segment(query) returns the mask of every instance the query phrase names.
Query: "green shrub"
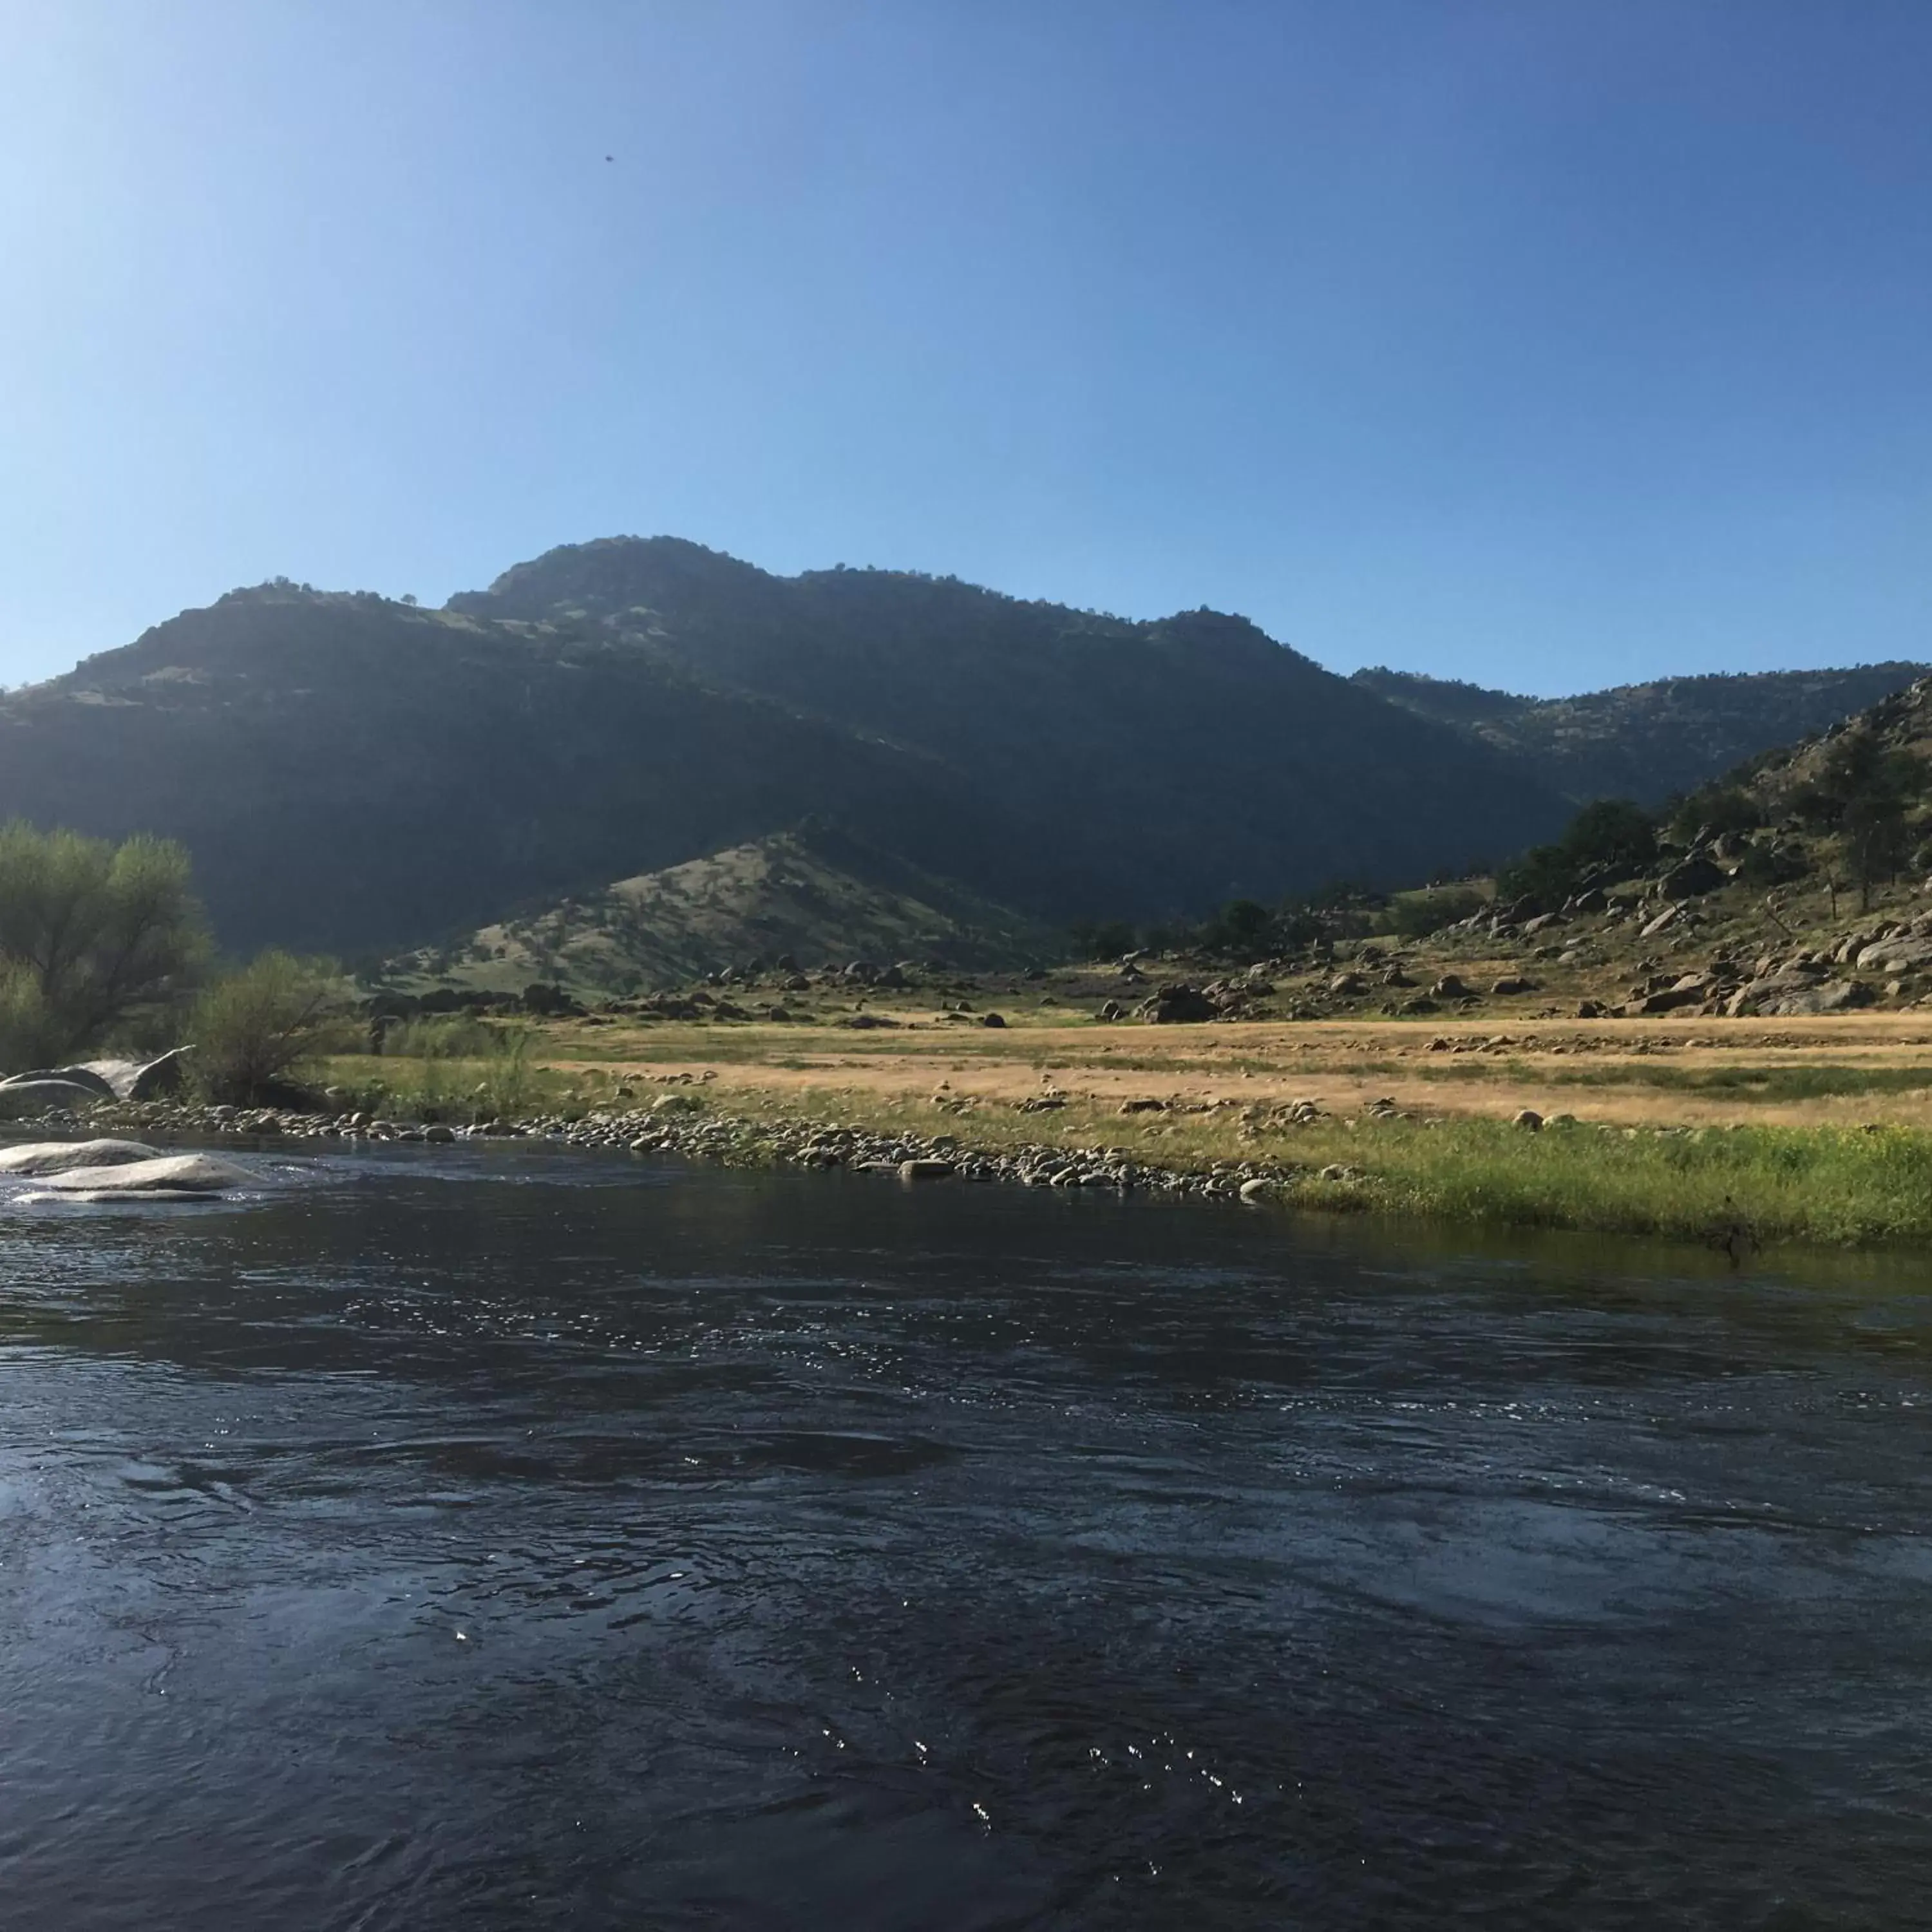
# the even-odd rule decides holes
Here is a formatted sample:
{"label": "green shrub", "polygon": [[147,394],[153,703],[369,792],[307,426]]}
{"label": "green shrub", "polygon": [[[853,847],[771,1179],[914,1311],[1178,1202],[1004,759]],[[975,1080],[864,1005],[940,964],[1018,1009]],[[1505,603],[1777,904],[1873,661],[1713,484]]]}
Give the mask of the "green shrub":
{"label": "green shrub", "polygon": [[16,963],[0,962],[0,1074],[11,1074],[45,1066],[59,1056],[62,1042],[58,1024],[50,1011],[33,971]]}
{"label": "green shrub", "polygon": [[1481,892],[1470,886],[1450,886],[1401,895],[1393,899],[1377,922],[1382,931],[1411,939],[1425,937],[1481,910],[1486,903]]}
{"label": "green shrub", "polygon": [[190,1026],[196,1082],[212,1097],[242,1102],[260,1099],[330,1048],[340,1028],[342,982],[333,963],[272,950],[208,988],[196,1005]]}
{"label": "green shrub", "polygon": [[502,1030],[471,1013],[428,1016],[391,1028],[384,1040],[385,1055],[427,1060],[442,1060],[467,1057],[488,1057],[497,1052],[504,1036]]}

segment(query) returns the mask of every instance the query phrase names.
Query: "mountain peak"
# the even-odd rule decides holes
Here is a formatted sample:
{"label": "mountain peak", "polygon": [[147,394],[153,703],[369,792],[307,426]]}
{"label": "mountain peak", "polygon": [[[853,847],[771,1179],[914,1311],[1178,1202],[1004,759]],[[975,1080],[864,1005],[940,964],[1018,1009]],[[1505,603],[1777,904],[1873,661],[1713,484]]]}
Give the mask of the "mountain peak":
{"label": "mountain peak", "polygon": [[662,535],[650,537],[617,536],[560,546],[503,572],[484,592],[459,592],[449,598],[445,608],[470,614],[533,619],[571,610],[598,616],[723,591],[728,592],[771,580],[756,566],[686,538]]}

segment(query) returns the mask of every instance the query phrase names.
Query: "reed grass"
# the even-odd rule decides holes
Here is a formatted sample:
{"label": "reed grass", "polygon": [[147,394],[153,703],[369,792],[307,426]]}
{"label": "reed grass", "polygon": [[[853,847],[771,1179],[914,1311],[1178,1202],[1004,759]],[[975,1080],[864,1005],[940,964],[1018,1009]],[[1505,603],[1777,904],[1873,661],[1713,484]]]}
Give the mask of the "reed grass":
{"label": "reed grass", "polygon": [[[1865,1248],[1932,1244],[1932,1135],[1907,1127],[1770,1126],[1646,1130],[1570,1124],[1534,1131],[1484,1119],[1323,1119],[1305,1126],[1258,1129],[1232,1106],[1205,1114],[1123,1117],[1073,1101],[1054,1112],[1026,1114],[994,1102],[959,1112],[924,1100],[838,1088],[777,1094],[735,1088],[710,1095],[718,1112],[752,1122],[800,1118],[870,1130],[953,1136],[962,1148],[999,1153],[1027,1144],[1118,1150],[1148,1165],[1198,1172],[1240,1162],[1285,1169],[1284,1197],[1297,1206],[1330,1212],[1379,1212],[1472,1226],[1577,1230],[1717,1243],[1738,1250],[1786,1243]],[[1324,1168],[1347,1169],[1346,1180],[1321,1178]]]}

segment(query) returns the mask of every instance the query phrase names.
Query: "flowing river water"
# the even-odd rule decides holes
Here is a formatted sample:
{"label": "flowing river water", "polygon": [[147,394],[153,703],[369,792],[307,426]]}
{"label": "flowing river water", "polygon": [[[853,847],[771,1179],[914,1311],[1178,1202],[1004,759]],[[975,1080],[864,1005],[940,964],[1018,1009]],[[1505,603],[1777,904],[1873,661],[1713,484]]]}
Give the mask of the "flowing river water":
{"label": "flowing river water", "polygon": [[1925,1924],[1932,1760],[1932,1265],[1731,1272],[1721,1258],[1574,1240],[1483,1245],[1229,1209],[847,1175],[752,1174],[488,1145],[292,1162],[262,1199],[206,1208],[0,1209],[0,1919],[17,1932],[244,1928],[1244,1927],[1874,1928]]}

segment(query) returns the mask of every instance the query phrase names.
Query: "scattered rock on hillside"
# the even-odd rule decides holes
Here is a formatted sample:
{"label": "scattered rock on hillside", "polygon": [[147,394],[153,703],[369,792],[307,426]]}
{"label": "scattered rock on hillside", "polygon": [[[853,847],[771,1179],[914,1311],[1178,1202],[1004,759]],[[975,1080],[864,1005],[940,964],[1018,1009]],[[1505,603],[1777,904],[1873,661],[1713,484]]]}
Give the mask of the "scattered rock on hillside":
{"label": "scattered rock on hillside", "polygon": [[1854,962],[1858,970],[1896,973],[1918,970],[1932,965],[1932,938],[1903,936],[1878,940],[1858,950]]}
{"label": "scattered rock on hillside", "polygon": [[1867,982],[1857,980],[1828,980],[1820,983],[1807,975],[1786,972],[1748,982],[1726,1002],[1725,1011],[1732,1017],[1813,1016],[1862,1007],[1872,1004],[1876,994]]}
{"label": "scattered rock on hillside", "polygon": [[1143,1017],[1156,1024],[1199,1023],[1211,1020],[1217,1016],[1215,1006],[1199,988],[1184,982],[1163,986],[1139,1009]]}
{"label": "scattered rock on hillside", "polygon": [[1707,855],[1696,853],[1670,868],[1659,881],[1659,890],[1666,898],[1679,901],[1714,892],[1728,883],[1729,874]]}

